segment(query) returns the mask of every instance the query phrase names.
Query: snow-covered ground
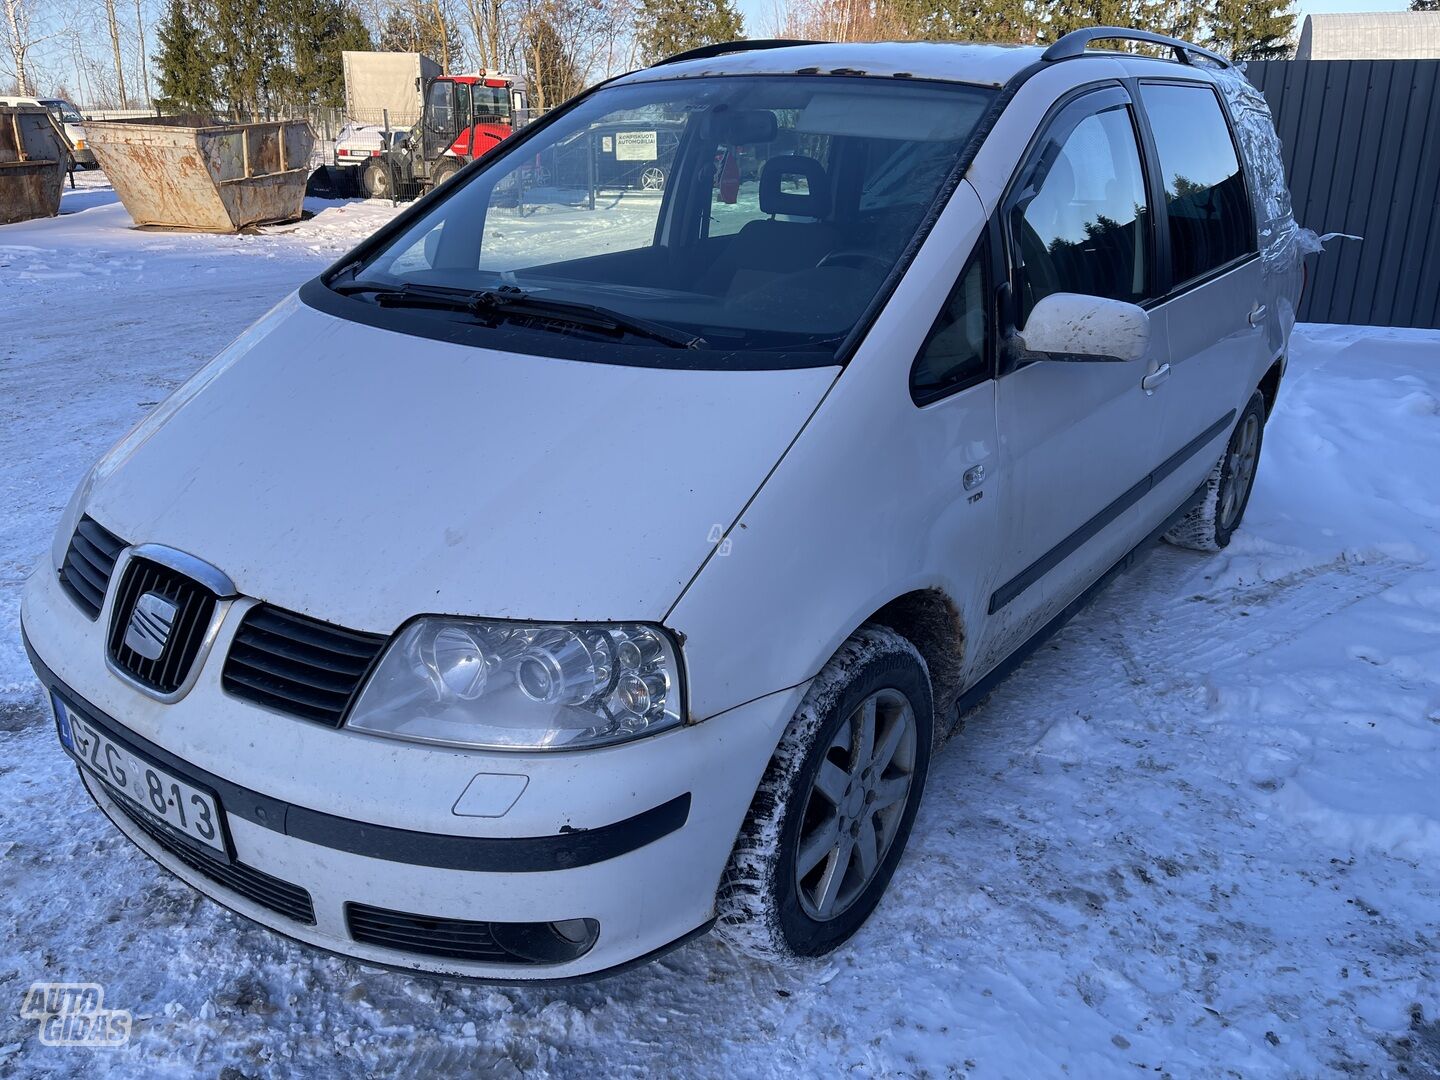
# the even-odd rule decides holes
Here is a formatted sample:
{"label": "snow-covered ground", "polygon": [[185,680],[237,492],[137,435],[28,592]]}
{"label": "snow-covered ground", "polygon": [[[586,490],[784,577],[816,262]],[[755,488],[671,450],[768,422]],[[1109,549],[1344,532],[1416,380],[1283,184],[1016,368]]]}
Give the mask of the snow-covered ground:
{"label": "snow-covered ground", "polygon": [[[413,978],[314,953],[232,916],[157,869],[100,817],[62,753],[18,642],[18,595],[82,469],[153,404],[271,304],[393,213],[384,203],[312,204],[313,220],[237,238],[134,232],[99,174],[85,175],[59,218],[0,228],[0,977],[0,1075],[248,1076],[870,1074],[988,1077],[1440,1076],[1440,333],[1306,327],[1299,334],[1244,529],[1214,558],[1161,547],[1029,662],[977,713],[937,761],[908,852],[882,908],[850,946],[819,964],[782,972],[743,959],[712,938],[608,982],[552,989],[485,988]],[[108,1006],[134,1012],[135,1037],[122,1051],[44,1048],[18,1010],[34,980],[101,982]]]}

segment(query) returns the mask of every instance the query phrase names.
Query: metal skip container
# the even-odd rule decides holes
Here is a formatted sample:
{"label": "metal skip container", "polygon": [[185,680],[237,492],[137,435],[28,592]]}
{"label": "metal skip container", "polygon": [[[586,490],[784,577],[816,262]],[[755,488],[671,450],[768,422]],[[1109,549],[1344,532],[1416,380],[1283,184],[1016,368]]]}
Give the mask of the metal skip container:
{"label": "metal skip container", "polygon": [[301,216],[315,134],[304,120],[217,124],[196,117],[163,117],[87,124],[87,137],[99,163],[136,225],[215,232],[235,232],[249,226],[295,220]]}
{"label": "metal skip container", "polygon": [[0,108],[0,225],[54,215],[58,214],[68,157],[67,147],[50,114],[44,107]]}

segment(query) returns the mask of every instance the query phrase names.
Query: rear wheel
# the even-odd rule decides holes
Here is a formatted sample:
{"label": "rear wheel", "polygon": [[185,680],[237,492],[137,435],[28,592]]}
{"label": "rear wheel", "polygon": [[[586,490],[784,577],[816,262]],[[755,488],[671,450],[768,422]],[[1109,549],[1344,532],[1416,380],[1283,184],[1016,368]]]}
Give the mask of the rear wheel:
{"label": "rear wheel", "polygon": [[878,904],[903,853],[925,784],[933,735],[931,688],[925,663],[911,643],[890,629],[870,624],[851,636],[814,682],[775,753],[736,845],[718,900],[721,934],[748,953],[773,960],[822,955],[836,948],[856,932]]}
{"label": "rear wheel", "polygon": [[389,170],[379,159],[372,159],[364,165],[361,178],[362,187],[368,198],[390,198],[393,186]]}
{"label": "rear wheel", "polygon": [[1263,395],[1256,390],[1241,414],[1224,454],[1216,464],[1207,482],[1203,500],[1164,535],[1165,540],[1174,545],[1202,551],[1217,551],[1227,546],[1243,518],[1253,487],[1263,441],[1265,407]]}

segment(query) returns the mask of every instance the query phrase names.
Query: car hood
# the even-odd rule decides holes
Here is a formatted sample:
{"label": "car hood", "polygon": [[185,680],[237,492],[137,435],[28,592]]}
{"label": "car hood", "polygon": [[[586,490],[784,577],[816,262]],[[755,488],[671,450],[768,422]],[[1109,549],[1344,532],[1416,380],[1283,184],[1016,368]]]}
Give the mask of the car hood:
{"label": "car hood", "polygon": [[415,614],[430,612],[544,620],[660,620],[788,445],[836,377],[835,367],[774,371],[671,371],[534,357],[415,338],[322,314],[291,297],[253,327],[134,430],[97,467],[88,504],[91,515],[130,543],[158,542],[200,557],[228,574],[243,594],[349,627],[388,632]]}

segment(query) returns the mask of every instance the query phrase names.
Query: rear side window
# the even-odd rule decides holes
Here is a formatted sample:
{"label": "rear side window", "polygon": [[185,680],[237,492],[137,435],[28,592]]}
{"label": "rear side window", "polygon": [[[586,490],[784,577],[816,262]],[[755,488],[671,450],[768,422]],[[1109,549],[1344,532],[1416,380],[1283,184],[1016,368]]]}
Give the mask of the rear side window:
{"label": "rear side window", "polygon": [[1256,241],[1243,177],[1231,133],[1215,92],[1210,87],[1169,84],[1141,84],[1141,97],[1154,136],[1167,206],[1174,283],[1178,285],[1204,275],[1254,250]]}

